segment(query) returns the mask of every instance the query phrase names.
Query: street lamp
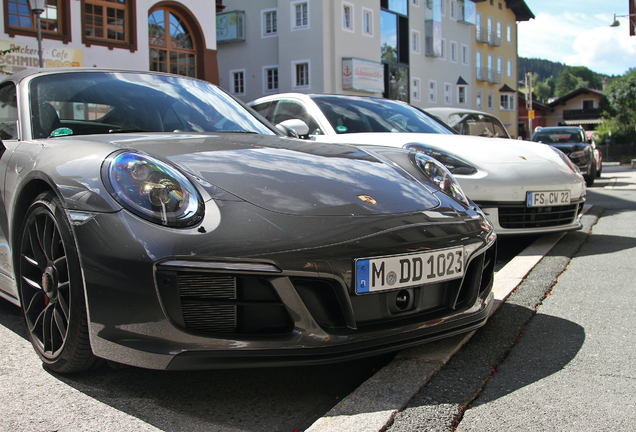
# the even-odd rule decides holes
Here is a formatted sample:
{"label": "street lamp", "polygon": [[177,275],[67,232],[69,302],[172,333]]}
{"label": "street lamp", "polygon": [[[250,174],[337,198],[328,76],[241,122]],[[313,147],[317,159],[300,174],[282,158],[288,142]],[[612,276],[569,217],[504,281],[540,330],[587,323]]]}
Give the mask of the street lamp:
{"label": "street lamp", "polygon": [[619,17],[626,17],[629,19],[630,23],[630,32],[633,36],[636,29],[636,21],[631,17],[636,17],[636,14],[632,14],[618,15],[614,14],[614,19],[612,23],[611,22],[610,27],[616,27],[620,26],[620,22],[616,19]]}
{"label": "street lamp", "polygon": [[43,4],[44,0],[29,0],[30,5],[31,9],[31,13],[36,16],[36,21],[37,35],[38,47],[39,67],[43,69],[42,47],[41,43],[42,39],[41,32],[41,21],[40,16],[44,11]]}

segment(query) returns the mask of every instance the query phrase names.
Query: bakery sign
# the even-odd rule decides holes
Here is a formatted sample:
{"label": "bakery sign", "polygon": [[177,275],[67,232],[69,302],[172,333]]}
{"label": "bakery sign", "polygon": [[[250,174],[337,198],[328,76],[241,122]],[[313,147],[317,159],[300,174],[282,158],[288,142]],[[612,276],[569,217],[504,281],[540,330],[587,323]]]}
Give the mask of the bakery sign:
{"label": "bakery sign", "polygon": [[[30,43],[12,42],[0,40],[0,52],[6,52],[0,55],[0,65],[5,73],[14,73],[27,68],[35,68],[39,67],[39,60],[37,43]],[[42,54],[43,60],[43,65],[45,68],[56,67],[79,67],[83,65],[83,54],[82,50],[78,49],[55,47],[51,48],[45,47]]]}
{"label": "bakery sign", "polygon": [[382,64],[374,62],[353,58],[342,58],[343,90],[356,90],[377,93],[375,92],[384,93],[384,69]]}

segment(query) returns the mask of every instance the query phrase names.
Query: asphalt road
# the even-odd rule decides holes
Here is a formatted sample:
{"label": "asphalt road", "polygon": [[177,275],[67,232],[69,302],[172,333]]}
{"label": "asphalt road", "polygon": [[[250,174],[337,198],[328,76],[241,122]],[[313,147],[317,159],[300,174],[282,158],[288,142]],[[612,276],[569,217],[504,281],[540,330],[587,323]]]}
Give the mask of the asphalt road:
{"label": "asphalt road", "polygon": [[636,427],[636,336],[632,330],[636,307],[636,291],[633,284],[636,255],[636,173],[621,167],[607,167],[603,178],[588,190],[588,202],[595,205],[587,218],[589,236],[585,231],[568,234],[548,253],[482,329],[477,332],[391,421],[387,430],[391,432],[404,431],[633,431]]}

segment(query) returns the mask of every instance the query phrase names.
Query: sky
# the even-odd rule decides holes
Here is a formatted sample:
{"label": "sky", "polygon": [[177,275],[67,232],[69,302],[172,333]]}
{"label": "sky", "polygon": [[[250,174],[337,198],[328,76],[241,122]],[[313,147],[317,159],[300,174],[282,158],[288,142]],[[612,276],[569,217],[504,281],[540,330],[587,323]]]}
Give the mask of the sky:
{"label": "sky", "polygon": [[622,75],[631,67],[636,67],[636,36],[629,36],[629,17],[619,18],[620,27],[610,27],[615,15],[629,15],[629,0],[524,0],[536,18],[518,23],[518,56],[523,57],[544,59],[563,63],[570,66],[585,66],[595,72],[610,75]]}

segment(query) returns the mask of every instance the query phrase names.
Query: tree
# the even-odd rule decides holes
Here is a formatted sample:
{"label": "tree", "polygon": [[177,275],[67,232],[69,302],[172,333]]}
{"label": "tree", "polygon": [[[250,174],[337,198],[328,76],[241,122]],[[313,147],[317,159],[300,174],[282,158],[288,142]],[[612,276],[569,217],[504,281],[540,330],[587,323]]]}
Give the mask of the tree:
{"label": "tree", "polygon": [[552,94],[552,90],[549,85],[543,82],[539,82],[538,84],[533,87],[533,92],[537,99],[543,101],[541,102],[545,102]]}
{"label": "tree", "polygon": [[627,75],[614,79],[605,90],[600,102],[600,108],[604,122],[599,129],[600,138],[604,140],[609,137],[609,132],[612,131],[612,140],[619,143],[634,143],[636,139],[636,70]]}
{"label": "tree", "polygon": [[579,80],[566,69],[559,74],[559,75],[556,81],[555,96],[559,98],[577,89],[578,88]]}
{"label": "tree", "polygon": [[588,68],[584,66],[568,66],[567,69],[571,74],[579,79],[579,87],[583,87],[597,89],[602,89],[602,80],[600,76],[596,73],[592,71]]}

